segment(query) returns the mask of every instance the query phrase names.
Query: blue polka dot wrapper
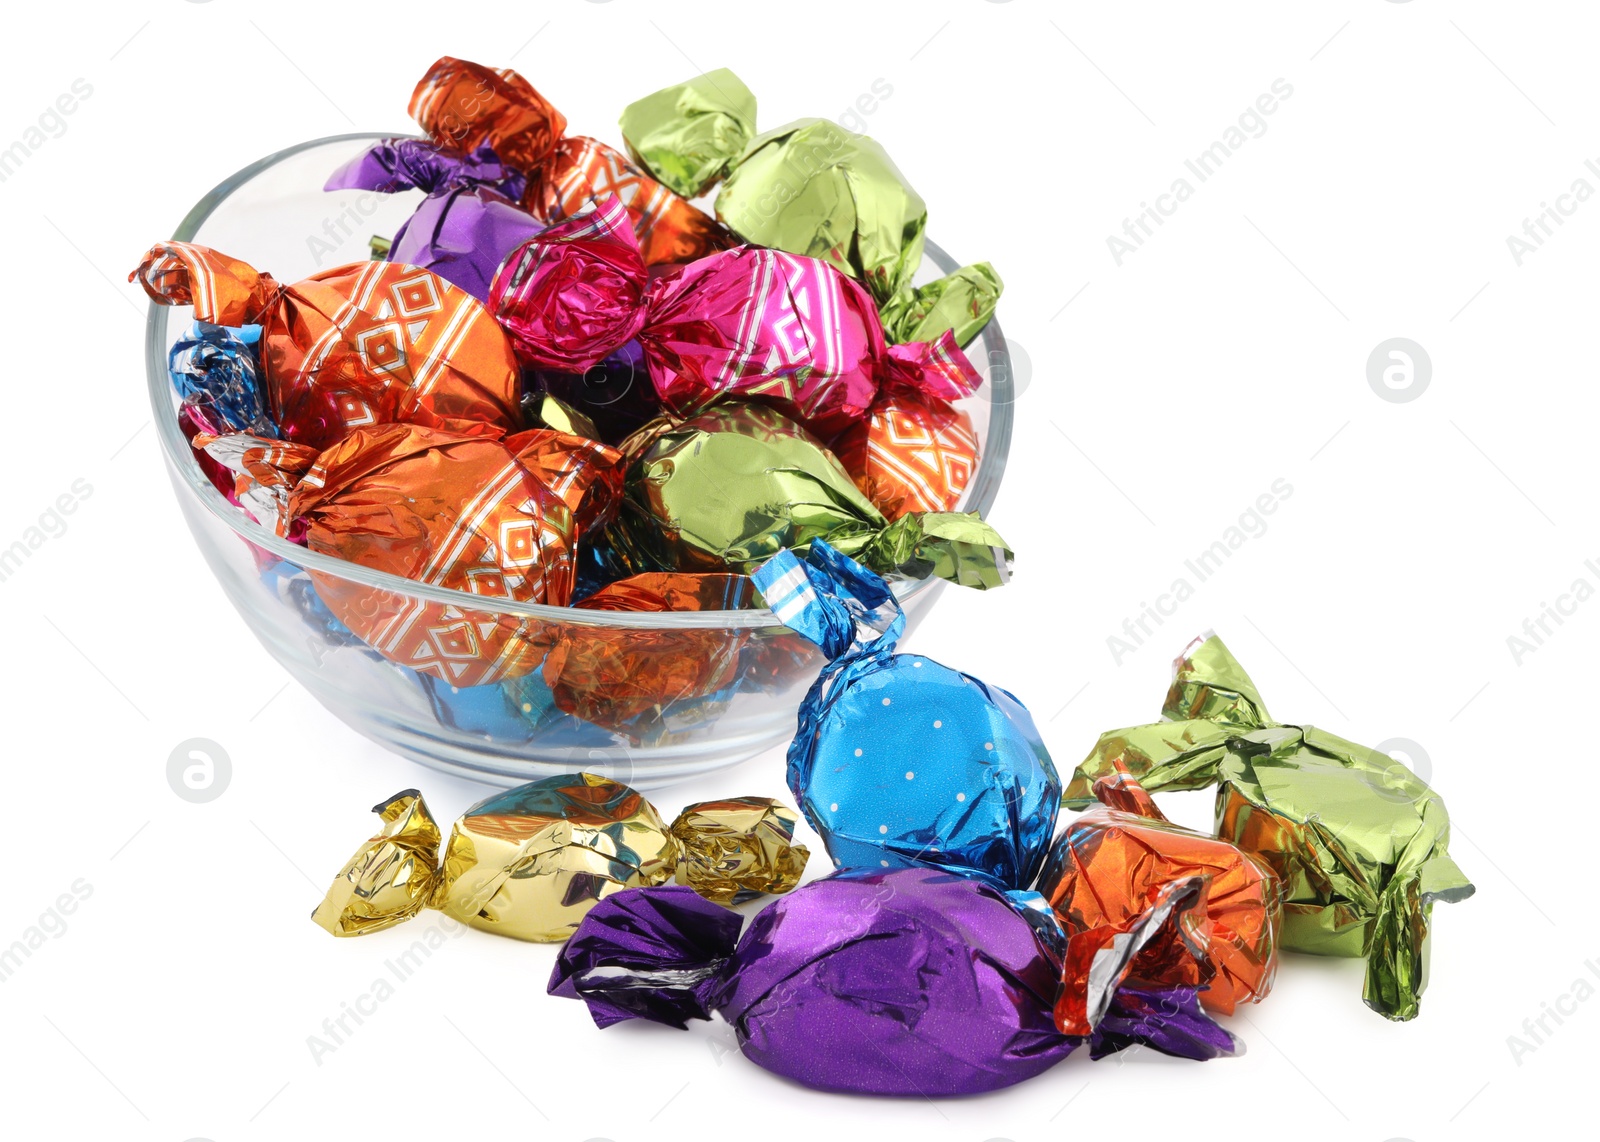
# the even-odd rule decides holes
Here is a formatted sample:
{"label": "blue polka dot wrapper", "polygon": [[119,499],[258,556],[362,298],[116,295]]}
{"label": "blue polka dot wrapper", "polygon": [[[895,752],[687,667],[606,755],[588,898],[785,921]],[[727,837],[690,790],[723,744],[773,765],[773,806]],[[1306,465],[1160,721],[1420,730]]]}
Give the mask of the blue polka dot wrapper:
{"label": "blue polka dot wrapper", "polygon": [[770,559],[752,576],[768,605],[784,623],[819,646],[830,661],[801,705],[797,732],[788,754],[788,783],[810,824],[820,834],[836,867],[898,868],[926,867],[979,876],[1004,889],[1026,889],[1035,879],[1052,838],[1062,790],[1057,772],[1026,708],[1010,693],[919,655],[893,653],[906,620],[886,581],[817,539],[805,562],[787,550]]}

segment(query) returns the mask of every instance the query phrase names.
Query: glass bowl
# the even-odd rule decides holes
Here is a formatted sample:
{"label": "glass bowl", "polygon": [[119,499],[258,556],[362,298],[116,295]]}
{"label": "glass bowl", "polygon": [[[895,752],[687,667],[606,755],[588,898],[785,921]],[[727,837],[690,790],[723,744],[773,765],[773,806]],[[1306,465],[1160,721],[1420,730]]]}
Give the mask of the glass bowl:
{"label": "glass bowl", "polygon": [[[193,537],[229,599],[260,642],[314,697],[356,731],[414,762],[503,786],[585,768],[649,790],[739,762],[793,736],[798,704],[822,666],[821,653],[779,623],[768,609],[643,615],[493,601],[487,612],[484,597],[423,584],[318,554],[280,539],[228,502],[203,474],[181,430],[166,364],[169,348],[193,320],[189,308],[150,305],[146,340],[149,393],[168,474]],[[321,189],[329,173],[383,135],[359,133],[308,141],[267,156],[225,180],[191,209],[172,237],[216,247],[288,282],[368,256],[368,237],[392,234],[414,209],[421,192],[390,195]],[[489,623],[518,627],[525,637],[578,648],[603,660],[622,652],[659,666],[672,683],[632,677],[633,703],[561,703],[538,672],[507,683],[460,688],[384,658],[333,618],[319,596],[321,590],[362,591],[373,607],[422,609],[445,624]],[[961,508],[987,513],[998,492],[1011,435],[1013,390],[1009,355],[998,323],[992,321],[968,354],[987,376],[980,391],[964,403],[984,444]],[[931,580],[896,585],[910,628],[924,616],[947,584]],[[919,281],[955,269],[958,264],[930,241]]]}

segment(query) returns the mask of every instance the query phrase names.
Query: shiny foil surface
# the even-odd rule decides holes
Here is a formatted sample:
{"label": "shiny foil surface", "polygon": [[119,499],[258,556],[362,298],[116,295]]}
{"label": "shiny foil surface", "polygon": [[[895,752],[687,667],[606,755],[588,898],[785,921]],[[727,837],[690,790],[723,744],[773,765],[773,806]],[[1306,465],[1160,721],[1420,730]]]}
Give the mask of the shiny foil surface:
{"label": "shiny foil surface", "polygon": [[794,814],[775,802],[754,798],[690,806],[669,831],[651,802],[624,784],[588,772],[542,779],[489,797],[467,810],[454,824],[446,843],[415,790],[406,791],[377,807],[385,829],[362,845],[335,880],[311,919],[336,936],[360,935],[405,921],[426,905],[475,928],[524,940],[550,942],[565,940],[595,903],[626,887],[661,884],[677,876],[717,894],[789,890],[797,881],[806,850],[790,848],[783,821],[794,822]]}
{"label": "shiny foil surface", "polygon": [[235,435],[208,442],[210,455],[246,474],[240,494],[278,509],[277,529],[318,552],[421,582],[471,593],[486,600],[482,611],[405,596],[318,571],[311,574],[319,593],[336,617],[385,658],[465,688],[527,673],[539,665],[544,651],[523,635],[521,618],[495,611],[494,600],[566,605],[574,583],[573,552],[586,527],[603,525],[620,491],[619,454],[600,443],[539,428],[502,439],[468,436],[413,425],[393,424],[355,432],[314,458],[305,447]]}
{"label": "shiny foil surface", "polygon": [[1259,858],[1282,881],[1284,896],[1283,947],[1318,954],[1366,957],[1364,1000],[1389,1019],[1410,1019],[1418,1013],[1426,972],[1428,920],[1434,901],[1457,902],[1475,889],[1448,854],[1449,818],[1443,800],[1427,783],[1391,757],[1312,727],[1282,724],[1271,719],[1253,681],[1218,637],[1209,635],[1196,640],[1177,661],[1160,723],[1104,733],[1068,785],[1064,801],[1073,808],[1090,802],[1094,780],[1124,766],[1149,792],[1217,786],[1217,835]]}
{"label": "shiny foil surface", "polygon": [[[680,702],[708,697],[732,685],[739,677],[741,652],[747,639],[725,628],[620,628],[554,622],[542,624],[535,641],[548,649],[541,668],[556,707],[596,725],[623,732],[644,714],[661,712]],[[748,578],[742,575],[647,572],[605,585],[574,605],[575,610],[645,613],[741,609],[756,605],[756,594]]]}
{"label": "shiny foil surface", "polygon": [[1050,756],[1027,710],[1011,694],[919,655],[893,653],[906,621],[886,581],[818,541],[804,564],[791,552],[779,552],[752,575],[769,606],[786,624],[815,642],[830,660],[801,705],[797,731],[788,753],[788,785],[809,822],[821,836],[836,867],[931,867],[985,878],[1005,890],[1031,887],[1050,846],[1062,790]]}
{"label": "shiny foil surface", "polygon": [[630,155],[636,162],[674,192],[686,198],[697,198],[723,178],[730,164],[743,151],[755,133],[756,97],[732,71],[723,67],[668,87],[627,105],[618,122]]}
{"label": "shiny foil surface", "polygon": [[1259,1002],[1270,990],[1277,968],[1277,944],[1281,923],[1280,884],[1267,865],[1228,842],[1172,824],[1128,774],[1117,772],[1098,778],[1093,789],[1101,805],[1070,821],[1054,843],[1035,888],[1049,900],[1069,939],[1068,970],[1081,972],[1084,978],[1069,981],[1063,997],[1063,1027],[1068,1031],[1087,1027],[1087,1005],[1075,1001],[1090,994],[1088,975],[1097,956],[1126,939],[1168,886],[1197,877],[1202,881],[1190,907],[1174,917],[1147,941],[1130,965],[1126,981],[1145,990],[1178,987],[1201,988],[1200,1001],[1210,1010],[1230,1015],[1239,1002]]}
{"label": "shiny foil surface", "polygon": [[819,260],[753,247],[739,247],[655,274],[647,274],[620,202],[609,198],[590,212],[553,227],[523,245],[502,266],[491,289],[489,308],[511,335],[521,361],[532,366],[583,371],[637,336],[655,392],[668,408],[683,415],[721,396],[760,397],[829,438],[863,417],[880,392],[907,392],[931,399],[952,400],[974,393],[982,379],[948,332],[931,342],[888,346],[873,301],[860,286]]}
{"label": "shiny foil surface", "polygon": [[165,242],[154,245],[131,275],[157,304],[192,305],[197,321],[226,326],[261,325],[261,364],[268,412],[285,439],[317,448],[331,447],[354,429],[385,423],[406,422],[478,436],[506,431],[517,426],[518,370],[509,339],[479,301],[430,271],[396,263],[364,262],[330,269],[286,287],[241,261],[192,243]]}
{"label": "shiny foil surface", "polygon": [[380,141],[333,173],[325,184],[325,190],[356,189],[393,193],[415,188],[427,195],[393,237],[385,253],[386,261],[428,269],[481,302],[487,300],[490,284],[501,261],[522,243],[539,233],[544,226],[519,206],[524,181],[521,175],[500,162],[488,148],[469,154],[416,139],[400,138]]}
{"label": "shiny foil surface", "polygon": [[835,457],[801,427],[768,406],[726,400],[683,422],[665,419],[646,426],[620,446],[626,466],[623,503],[610,536],[635,568],[748,572],[783,549],[803,550],[820,538],[881,574],[920,578],[932,574],[963,585],[986,588],[1002,585],[1009,575],[1010,551],[997,533],[974,514],[910,513],[891,523],[865,497]]}
{"label": "shiny foil surface", "polygon": [[259,347],[261,328],[255,325],[233,328],[196,321],[169,351],[168,370],[175,390],[196,424],[212,435],[236,432],[271,438],[279,436],[277,426],[266,413],[262,382]]}
{"label": "shiny foil surface", "polygon": [[[760,911],[740,937],[737,916],[680,888],[648,888],[614,894],[591,911],[560,954],[547,989],[553,994],[585,1000],[599,1027],[638,1017],[675,1026],[717,1012],[732,1025],[743,1055],[769,1071],[818,1090],[925,1098],[953,1097],[1000,1089],[1043,1073],[1083,1041],[1057,1032],[1050,1011],[1060,985],[1060,931],[1043,899],[1033,892],[1005,892],[984,881],[924,868],[848,871],[806,884]],[[1197,1060],[1234,1052],[1234,1041],[1193,1004],[1193,992],[1150,996],[1126,991],[1090,1041],[1098,1055],[1140,1042]]]}
{"label": "shiny foil surface", "polygon": [[486,146],[527,178],[523,207],[541,222],[556,222],[586,209],[591,202],[615,195],[625,206],[646,264],[691,261],[729,243],[726,234],[714,220],[635,166],[624,154],[592,138],[566,135],[567,120],[525,79],[510,69],[493,69],[445,55],[435,62],[413,91],[409,111],[436,144],[469,151]]}
{"label": "shiny foil surface", "polygon": [[875,402],[865,419],[845,431],[834,443],[834,452],[862,491],[890,521],[910,512],[946,512],[955,509],[978,464],[980,446],[970,417],[965,411],[939,401],[929,401],[909,395],[893,395]]}

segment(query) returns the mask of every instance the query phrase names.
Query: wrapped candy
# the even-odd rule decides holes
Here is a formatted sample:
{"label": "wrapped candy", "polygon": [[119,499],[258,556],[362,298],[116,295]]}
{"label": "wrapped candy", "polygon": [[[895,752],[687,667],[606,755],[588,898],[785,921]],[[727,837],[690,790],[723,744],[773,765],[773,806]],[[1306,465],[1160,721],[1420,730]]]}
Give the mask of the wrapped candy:
{"label": "wrapped candy", "polygon": [[944,402],[922,400],[910,395],[892,395],[875,403],[864,420],[845,431],[834,444],[835,452],[860,489],[887,518],[894,520],[909,512],[954,511],[977,466],[979,445],[969,414]]}
{"label": "wrapped candy", "polygon": [[1414,773],[1388,756],[1310,726],[1285,725],[1271,719],[1253,682],[1215,634],[1196,639],[1176,662],[1160,723],[1104,733],[1068,785],[1064,800],[1071,807],[1090,803],[1094,781],[1122,766],[1149,792],[1217,786],[1216,825],[1218,835],[1266,863],[1283,885],[1283,947],[1312,953],[1367,958],[1364,998],[1369,1007],[1394,1020],[1416,1016],[1425,979],[1427,926],[1433,902],[1465,900],[1475,889],[1448,854],[1449,820],[1442,798]]}
{"label": "wrapped candy", "polygon": [[[745,632],[720,626],[664,629],[615,628],[576,623],[544,623],[535,641],[548,648],[541,670],[558,709],[603,727],[623,731],[639,716],[663,710],[682,700],[703,698],[729,687],[738,677]],[[575,610],[644,613],[735,610],[756,605],[756,595],[750,580],[744,575],[668,573],[644,573],[610,583],[573,605]]]}
{"label": "wrapped candy", "polygon": [[259,350],[261,327],[253,324],[234,329],[197,320],[169,351],[169,373],[176,391],[198,429],[207,433],[246,432],[271,439],[279,435],[277,426],[266,413],[261,386]]}
{"label": "wrapped candy", "polygon": [[468,152],[485,146],[528,179],[522,206],[539,221],[554,223],[577,213],[593,201],[615,195],[624,203],[646,264],[689,262],[728,244],[728,236],[714,220],[634,166],[622,153],[592,138],[566,135],[566,119],[522,77],[509,69],[494,70],[446,55],[435,62],[413,91],[409,112],[435,143]]}
{"label": "wrapped candy", "polygon": [[318,552],[427,584],[470,592],[485,599],[485,611],[467,610],[312,571],[318,591],[334,615],[385,658],[464,688],[530,672],[544,655],[523,633],[521,619],[493,611],[494,599],[565,606],[573,587],[573,549],[585,530],[602,526],[614,507],[620,484],[619,454],[597,442],[539,428],[502,439],[462,435],[414,425],[394,424],[356,431],[322,454],[298,445],[240,435],[202,440],[209,454],[243,474],[244,498],[262,522]]}
{"label": "wrapped candy", "polygon": [[334,172],[325,185],[325,190],[358,189],[389,193],[419,188],[427,195],[396,233],[385,252],[387,261],[426,268],[480,301],[486,301],[493,275],[504,257],[544,227],[518,205],[526,183],[521,174],[503,165],[487,147],[470,154],[417,139],[398,138],[379,141]]}
{"label": "wrapped candy", "polygon": [[524,940],[551,942],[566,939],[595,904],[623,888],[676,881],[726,904],[749,895],[787,892],[798,883],[809,853],[791,840],[796,814],[778,802],[754,797],[689,805],[669,830],[649,801],[626,785],[588,772],[540,779],[491,796],[468,809],[454,824],[447,843],[417,790],[406,790],[373,808],[383,821],[383,830],[362,845],[336,878],[311,919],[335,936],[356,936],[390,928],[431,907],[471,927]]}
{"label": "wrapped candy", "polygon": [[[1061,933],[1042,898],[1032,892],[1005,892],[983,881],[924,868],[848,871],[808,883],[760,911],[740,938],[740,917],[679,887],[643,888],[612,895],[590,911],[559,955],[547,989],[553,994],[584,1000],[599,1027],[638,1017],[674,1026],[719,1013],[732,1026],[744,1056],[769,1070],[819,1090],[944,1098],[1001,1089],[1046,1071],[1083,1041],[1057,1032],[1050,1013],[1061,979]],[[1090,1039],[1095,1058],[1139,1041],[1169,1054],[1200,1060],[1234,1053],[1236,1042],[1201,1011],[1191,989],[1152,994],[1123,989],[1101,1016]]]}
{"label": "wrapped candy", "polygon": [[1172,914],[1133,960],[1125,979],[1144,990],[1171,987],[1201,988],[1200,1001],[1207,1009],[1230,1015],[1239,1002],[1259,1002],[1269,991],[1277,968],[1277,941],[1281,920],[1280,883],[1267,866],[1230,843],[1171,824],[1137,782],[1121,770],[1098,778],[1092,788],[1101,805],[1071,821],[1052,847],[1036,888],[1049,900],[1068,937],[1067,982],[1057,1014],[1063,1030],[1087,1033],[1086,1002],[1094,969],[1145,918],[1166,889],[1183,881],[1199,881],[1194,890],[1183,895],[1184,908]]}
{"label": "wrapped candy", "polygon": [[192,305],[198,321],[234,327],[259,325],[266,411],[285,440],[319,449],[335,444],[355,428],[400,421],[467,434],[495,435],[517,426],[518,369],[506,336],[477,300],[429,271],[397,263],[358,263],[325,271],[286,287],[238,260],[184,241],[154,245],[131,275],[157,304]]}
{"label": "wrapped candy", "polygon": [[906,620],[886,582],[823,542],[814,541],[806,564],[789,551],[779,552],[752,575],[769,607],[783,622],[819,646],[829,661],[801,705],[798,728],[788,753],[788,784],[809,823],[821,836],[835,865],[841,867],[930,867],[983,877],[1008,890],[1032,886],[1050,844],[1062,791],[1055,768],[1027,710],[1011,694],[921,656],[892,653]]}
{"label": "wrapped candy", "polygon": [[891,342],[933,340],[948,330],[961,345],[969,342],[990,319],[1003,286],[998,274],[984,262],[915,289],[911,282],[922,260],[927,213],[924,202],[878,143],[826,119],[802,119],[755,138],[756,98],[731,70],[719,69],[666,88],[627,106],[619,123],[631,156],[677,193],[694,198],[723,181],[715,206],[719,220],[746,242],[823,260],[863,284],[883,310],[885,332]]}
{"label": "wrapped candy", "polygon": [[801,550],[819,538],[883,575],[923,578],[932,575],[967,586],[990,589],[1006,582],[1011,554],[1001,537],[975,514],[912,513],[890,523],[861,493],[835,458],[803,429],[770,407],[729,401],[682,422],[663,420],[648,426],[620,446],[627,466],[624,499],[617,521],[606,534],[635,570],[661,569],[748,572],[783,548]]}
{"label": "wrapped candy", "polygon": [[655,393],[669,409],[683,415],[724,394],[763,399],[785,410],[827,439],[862,418],[882,392],[904,392],[942,401],[974,393],[982,379],[947,332],[934,342],[888,346],[872,299],[859,285],[819,260],[753,247],[737,247],[652,276],[647,273],[620,201],[610,197],[591,212],[551,227],[519,248],[504,262],[491,288],[489,307],[511,335],[522,362],[580,372],[637,336]]}

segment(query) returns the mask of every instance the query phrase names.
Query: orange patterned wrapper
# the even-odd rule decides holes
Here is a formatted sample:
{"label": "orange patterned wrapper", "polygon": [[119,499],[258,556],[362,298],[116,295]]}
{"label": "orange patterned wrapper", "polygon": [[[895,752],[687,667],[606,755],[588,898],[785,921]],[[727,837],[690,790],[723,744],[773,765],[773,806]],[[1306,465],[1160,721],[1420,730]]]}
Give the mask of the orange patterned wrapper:
{"label": "orange patterned wrapper", "polygon": [[[542,673],[559,709],[606,728],[620,730],[641,715],[681,700],[704,697],[730,686],[738,676],[745,634],[737,629],[719,628],[656,629],[611,629],[573,624],[547,627],[538,640],[549,648]],[[756,605],[756,592],[748,577],[738,574],[661,572],[640,574],[609,584],[575,605],[575,609],[653,613],[742,609]]]}
{"label": "orange patterned wrapper", "polygon": [[835,442],[834,451],[860,489],[887,518],[893,520],[911,512],[947,512],[955,509],[978,463],[978,440],[968,413],[941,401],[924,400],[910,394],[894,394],[875,403],[864,420],[848,429]]}
{"label": "orange patterned wrapper", "polygon": [[498,435],[517,426],[518,371],[509,340],[494,319],[475,298],[429,271],[399,263],[365,262],[334,268],[286,287],[242,261],[203,246],[182,242],[162,242],[151,248],[131,275],[158,304],[193,305],[195,319],[223,326],[261,325],[261,357],[267,410],[286,440],[318,449],[328,448],[354,430],[392,422],[408,422],[470,435]]}
{"label": "orange patterned wrapper", "polygon": [[642,171],[620,151],[589,137],[565,135],[566,119],[527,80],[511,69],[493,69],[445,55],[435,62],[414,90],[408,111],[436,143],[469,151],[485,145],[529,179],[523,206],[531,215],[545,222],[558,222],[613,194],[623,202],[634,225],[646,264],[687,262],[736,243],[716,221]]}
{"label": "orange patterned wrapper", "polygon": [[337,618],[385,658],[461,686],[487,684],[533,671],[545,652],[527,635],[523,618],[496,610],[496,600],[562,606],[570,601],[574,578],[573,551],[584,534],[605,525],[621,492],[620,454],[603,444],[543,428],[500,439],[469,436],[413,425],[393,424],[355,431],[309,464],[305,447],[240,435],[201,440],[208,453],[240,472],[244,503],[280,506],[277,528],[315,551],[365,567],[484,598],[482,610],[371,586],[312,570],[316,590]]}
{"label": "orange patterned wrapper", "polygon": [[1050,902],[1068,935],[1066,985],[1057,1009],[1058,1026],[1067,1033],[1087,1033],[1096,960],[1115,958],[1115,947],[1131,938],[1142,946],[1129,965],[1123,982],[1148,989],[1201,987],[1200,1000],[1209,1010],[1229,1014],[1239,1002],[1257,1002],[1268,994],[1276,972],[1281,910],[1279,880],[1266,866],[1228,842],[1171,824],[1132,777],[1122,771],[1099,778],[1093,790],[1101,804],[1073,820],[1055,843],[1036,887]]}

